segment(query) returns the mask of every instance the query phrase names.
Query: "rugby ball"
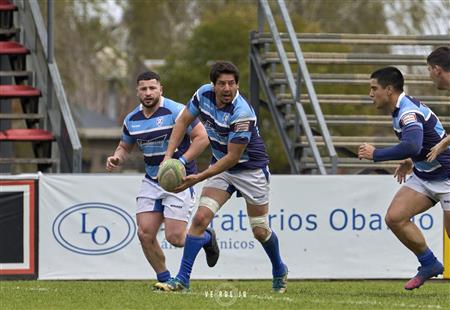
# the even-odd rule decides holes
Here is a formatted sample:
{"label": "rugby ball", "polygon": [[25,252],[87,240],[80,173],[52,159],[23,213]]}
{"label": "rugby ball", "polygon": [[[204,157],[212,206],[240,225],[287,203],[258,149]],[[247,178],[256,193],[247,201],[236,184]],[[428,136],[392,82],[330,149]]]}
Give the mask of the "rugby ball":
{"label": "rugby ball", "polygon": [[186,171],[184,165],[177,159],[168,159],[162,163],[159,167],[157,178],[160,185],[163,189],[170,192],[174,190],[178,186],[182,183],[183,179],[186,175]]}

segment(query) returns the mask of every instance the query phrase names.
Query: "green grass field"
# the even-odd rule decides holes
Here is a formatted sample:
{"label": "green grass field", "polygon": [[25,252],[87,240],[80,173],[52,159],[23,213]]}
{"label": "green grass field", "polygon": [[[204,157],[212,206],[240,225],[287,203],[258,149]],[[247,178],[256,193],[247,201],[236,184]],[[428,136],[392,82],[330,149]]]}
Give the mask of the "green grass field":
{"label": "green grass field", "polygon": [[253,309],[392,309],[450,309],[450,282],[441,280],[430,281],[418,290],[406,292],[403,288],[404,281],[383,281],[290,281],[287,294],[275,295],[270,292],[271,281],[192,281],[190,293],[172,293],[154,292],[148,288],[151,282],[141,281],[0,281],[0,309],[129,309]]}

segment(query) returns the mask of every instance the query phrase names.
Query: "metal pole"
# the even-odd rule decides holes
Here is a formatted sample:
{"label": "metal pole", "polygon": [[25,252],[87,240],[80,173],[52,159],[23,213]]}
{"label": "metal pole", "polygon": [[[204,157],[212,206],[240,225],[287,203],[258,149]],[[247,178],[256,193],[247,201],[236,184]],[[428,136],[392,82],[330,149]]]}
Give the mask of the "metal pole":
{"label": "metal pole", "polygon": [[[48,66],[47,81],[46,107],[47,112],[52,110],[53,106],[53,84],[51,75],[50,70],[50,66],[53,65],[54,59],[54,39],[53,41],[54,33],[54,29],[53,25],[54,21],[54,4],[53,0],[47,0],[47,62]],[[51,125],[48,123],[43,126],[47,129]]]}
{"label": "metal pole", "polygon": [[52,64],[54,59],[54,38],[53,40],[54,34],[53,28],[54,18],[54,4],[53,0],[47,0],[47,30],[47,46],[48,56],[47,54],[48,59],[47,60],[49,64]]}
{"label": "metal pole", "polygon": [[[320,107],[315,90],[313,86],[309,72],[299,44],[285,2],[282,0],[278,0],[278,5],[280,9],[284,23],[287,29],[289,37],[293,47],[300,74],[298,77],[303,76],[310,99],[312,105],[315,112],[317,121],[322,133],[328,152],[333,163],[337,165],[337,154],[334,148],[328,128]],[[337,170],[337,166],[332,165],[332,173],[335,174]],[[297,81],[297,89],[301,86],[299,78]],[[298,89],[296,95],[300,94]],[[332,159],[336,158],[336,160]]]}
{"label": "metal pole", "polygon": [[[282,43],[281,37],[278,30],[276,26],[275,20],[270,7],[268,0],[260,0],[260,3],[271,31],[274,43],[277,48],[278,55],[280,59],[281,64],[284,69],[286,76],[289,88],[292,94],[292,98],[295,98],[297,91],[297,86],[294,80],[291,68],[288,61],[284,47]],[[295,106],[305,132],[305,134],[309,144],[318,168],[321,175],[326,175],[327,173],[313,135],[305,112],[303,106],[299,102],[295,102]]]}

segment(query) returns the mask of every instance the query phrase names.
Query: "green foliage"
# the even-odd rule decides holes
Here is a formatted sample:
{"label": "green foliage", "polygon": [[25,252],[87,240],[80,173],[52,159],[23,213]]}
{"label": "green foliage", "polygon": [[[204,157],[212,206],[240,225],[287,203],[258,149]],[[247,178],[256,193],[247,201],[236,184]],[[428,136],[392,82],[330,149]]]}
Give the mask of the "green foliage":
{"label": "green foliage", "polygon": [[214,14],[208,8],[204,9],[202,23],[194,29],[192,35],[187,41],[184,49],[174,49],[166,58],[167,65],[160,70],[167,95],[182,102],[186,102],[198,87],[205,83],[209,83],[209,67],[216,60],[227,60],[232,62],[240,69],[240,87],[243,93],[248,92],[248,61],[249,31],[255,28],[256,12],[255,6],[244,4],[240,5],[230,4]]}
{"label": "green foliage", "polygon": [[[123,90],[124,83],[122,78],[126,75],[127,68],[123,61],[123,55],[118,47],[118,35],[120,30],[114,23],[112,16],[103,1],[97,0],[86,1],[66,0],[64,1],[53,1],[54,7],[55,58],[59,68],[69,103],[73,105],[85,106],[92,110],[100,112],[106,112],[106,99],[108,88],[108,80],[117,79],[119,91]],[[42,12],[46,21],[46,9],[47,1],[40,2]]]}

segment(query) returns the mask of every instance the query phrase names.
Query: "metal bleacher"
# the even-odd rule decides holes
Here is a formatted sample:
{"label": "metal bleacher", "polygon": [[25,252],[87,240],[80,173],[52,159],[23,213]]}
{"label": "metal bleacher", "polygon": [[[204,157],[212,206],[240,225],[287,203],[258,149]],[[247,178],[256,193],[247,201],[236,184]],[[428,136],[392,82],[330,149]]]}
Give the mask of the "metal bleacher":
{"label": "metal bleacher", "polygon": [[385,147],[395,144],[397,140],[391,128],[391,117],[374,109],[368,95],[370,73],[384,66],[397,66],[405,75],[405,91],[410,95],[415,96],[433,109],[443,123],[444,127],[450,128],[450,93],[437,91],[428,76],[426,65],[426,57],[435,46],[450,45],[450,35],[392,35],[376,34],[296,33],[292,25],[286,5],[283,0],[277,0],[275,4],[266,0],[259,0],[258,30],[251,33],[250,42],[250,97],[255,106],[267,108],[271,113],[283,144],[293,173],[312,174],[320,174],[391,173],[396,166],[396,162],[375,163],[357,158],[357,147],[364,142],[372,143],[377,147]]}
{"label": "metal bleacher", "polygon": [[[48,14],[48,27],[46,31],[37,0],[30,0],[24,1],[0,0],[0,173],[17,173],[41,171],[46,172],[81,172],[81,146],[64,92],[56,64],[53,59],[52,38],[47,38],[52,32],[52,14]],[[49,13],[52,13],[53,1],[49,1]]]}

